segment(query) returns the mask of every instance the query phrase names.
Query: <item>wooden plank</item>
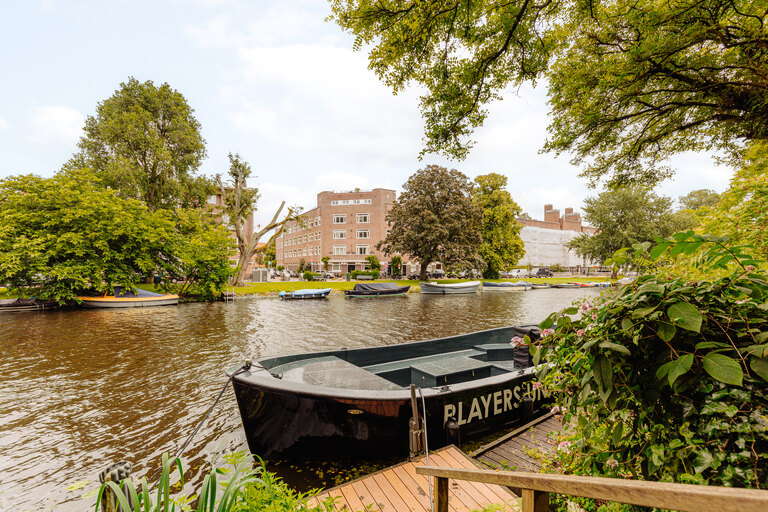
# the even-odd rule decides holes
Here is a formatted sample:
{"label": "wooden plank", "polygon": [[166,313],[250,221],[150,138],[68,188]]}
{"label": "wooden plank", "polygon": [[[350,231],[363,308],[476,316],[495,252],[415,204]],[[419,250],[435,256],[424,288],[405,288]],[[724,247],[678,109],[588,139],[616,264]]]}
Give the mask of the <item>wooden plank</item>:
{"label": "wooden plank", "polygon": [[473,486],[468,491],[473,493],[475,500],[478,504],[480,509],[489,504],[505,504],[514,497],[499,486],[492,486],[476,482],[472,482],[461,480],[452,480],[450,484],[456,484],[460,487],[471,485]]}
{"label": "wooden plank", "polygon": [[348,505],[352,511],[363,511],[365,508],[365,504],[361,500],[351,483],[340,486],[339,489],[342,493]]}
{"label": "wooden plank", "polygon": [[[504,487],[496,485],[490,485],[478,483],[478,485],[482,485],[483,491],[488,498],[488,503],[505,504],[516,498],[509,490]],[[457,448],[446,453],[447,455],[453,457],[456,461],[458,465],[468,469],[480,469],[474,459],[471,458]]]}
{"label": "wooden plank", "polygon": [[391,502],[384,491],[380,488],[377,481],[373,478],[364,478],[359,481],[360,485],[364,486],[367,491],[366,495],[371,497],[376,506],[377,509],[383,512],[390,512],[388,511],[396,512],[397,509]]}
{"label": "wooden plank", "polygon": [[424,506],[416,497],[398,477],[392,467],[391,470],[384,472],[383,474],[388,481],[397,491],[402,500],[405,501],[410,511],[416,511],[427,510]]}
{"label": "wooden plank", "polygon": [[350,483],[360,501],[363,503],[363,511],[367,506],[371,505],[373,510],[382,510],[382,503],[374,495],[365,484],[365,479],[351,481]]}
{"label": "wooden plank", "polygon": [[[476,482],[471,482],[480,494],[484,496],[488,503],[499,503],[503,502],[510,497],[504,490],[497,486],[491,486]],[[446,464],[451,467],[463,467],[469,469],[476,468],[474,461],[463,456],[463,452],[457,453],[458,449],[447,451],[441,454],[447,459],[451,459],[453,463]]]}
{"label": "wooden plank", "polygon": [[515,437],[528,429],[549,419],[553,419],[554,414],[551,410],[550,412],[524,425],[501,437],[485,445],[470,453],[470,456],[474,458],[495,447],[506,442],[507,440]]}
{"label": "wooden plank", "polygon": [[522,512],[549,512],[549,493],[542,492],[529,489],[522,489]]}
{"label": "wooden plank", "polygon": [[424,489],[411,477],[403,466],[395,466],[393,469],[393,473],[411,493],[413,497],[420,505],[425,510],[431,510],[430,498],[425,489]]}
{"label": "wooden plank", "polygon": [[386,496],[393,508],[392,510],[396,512],[405,511],[410,511],[412,510],[400,496],[384,475],[379,473],[371,476],[371,480],[374,481]]}
{"label": "wooden plank", "polygon": [[349,510],[348,505],[343,495],[337,487],[336,489],[331,489],[328,493],[329,497],[335,498],[334,503],[335,508],[340,511]]}
{"label": "wooden plank", "polygon": [[[453,493],[467,506],[469,510],[481,509],[486,505],[490,503],[496,503],[495,499],[489,500],[480,489],[485,484],[480,484],[473,482],[455,480],[450,482]],[[447,450],[437,454],[433,454],[431,458],[439,466],[443,460],[443,465],[450,467],[460,467],[455,460],[450,456]]]}
{"label": "wooden plank", "polygon": [[763,490],[667,483],[566,475],[468,469],[441,468],[420,466],[415,469],[420,474],[455,479],[463,479],[538,491],[591,498],[643,506],[691,512],[699,512],[703,510],[717,510],[721,512],[765,512],[768,508],[768,491]]}
{"label": "wooden plank", "polygon": [[[400,474],[400,478],[405,482],[406,477],[410,479],[411,483],[407,484],[410,489],[418,494],[417,498],[422,496],[422,492],[427,499],[427,503],[431,503],[430,490],[430,486],[429,477],[417,474],[415,470],[416,464],[407,464],[400,467],[404,473]],[[448,507],[450,512],[459,512],[465,510],[460,501],[458,503],[454,496],[454,499],[449,499]]]}

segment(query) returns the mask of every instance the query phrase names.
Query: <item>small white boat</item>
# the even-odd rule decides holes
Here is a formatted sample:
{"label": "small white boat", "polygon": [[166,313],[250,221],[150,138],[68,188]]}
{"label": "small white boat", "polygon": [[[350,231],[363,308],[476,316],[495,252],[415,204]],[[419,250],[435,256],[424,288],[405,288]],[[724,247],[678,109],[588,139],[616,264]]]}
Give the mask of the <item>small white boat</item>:
{"label": "small white boat", "polygon": [[526,291],[532,288],[532,283],[524,281],[510,282],[487,282],[483,281],[483,291]]}
{"label": "small white boat", "polygon": [[469,281],[471,282],[466,282],[442,284],[434,282],[424,282],[420,283],[420,292],[423,294],[461,294],[476,293],[482,281]]}
{"label": "small white boat", "polygon": [[88,308],[128,308],[178,305],[179,297],[177,294],[160,294],[139,289],[134,293],[125,290],[121,287],[115,285],[114,290],[114,295],[90,296],[82,296],[78,297],[81,307]]}
{"label": "small white boat", "polygon": [[282,300],[295,300],[318,299],[326,298],[330,293],[332,289],[330,288],[325,288],[321,289],[302,289],[290,292],[280,291],[279,294]]}

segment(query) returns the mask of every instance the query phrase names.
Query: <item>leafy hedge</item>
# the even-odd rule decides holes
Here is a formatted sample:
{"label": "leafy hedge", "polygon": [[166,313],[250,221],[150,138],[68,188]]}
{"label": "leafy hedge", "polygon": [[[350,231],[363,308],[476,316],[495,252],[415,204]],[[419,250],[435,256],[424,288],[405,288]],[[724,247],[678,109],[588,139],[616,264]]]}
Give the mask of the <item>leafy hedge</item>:
{"label": "leafy hedge", "polygon": [[[684,233],[658,244],[648,256],[653,260],[687,253],[722,275],[709,280],[691,283],[679,278],[646,275],[623,287],[616,294],[553,314],[540,326],[547,329],[557,322],[555,335],[544,338],[540,347],[533,349],[535,362],[553,362],[552,369],[544,372],[543,380],[551,389],[559,392],[566,418],[574,427],[574,471],[584,474],[745,487],[765,487],[768,483],[768,282],[743,247],[727,248],[722,240]],[[635,247],[640,252],[648,247]]]}
{"label": "leafy hedge", "polygon": [[309,281],[315,280],[315,278],[319,278],[323,276],[324,275],[320,273],[316,273],[308,271],[303,273],[303,276],[304,280]]}
{"label": "leafy hedge", "polygon": [[359,275],[360,276],[372,276],[373,279],[379,279],[380,274],[378,270],[374,270],[370,271],[352,271],[351,274],[351,278],[353,279],[357,279]]}

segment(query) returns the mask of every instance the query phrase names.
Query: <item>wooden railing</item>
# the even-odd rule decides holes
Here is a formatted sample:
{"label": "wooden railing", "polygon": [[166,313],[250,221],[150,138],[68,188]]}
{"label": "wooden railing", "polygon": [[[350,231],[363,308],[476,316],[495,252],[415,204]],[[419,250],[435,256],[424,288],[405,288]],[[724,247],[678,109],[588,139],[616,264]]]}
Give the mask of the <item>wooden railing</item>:
{"label": "wooden railing", "polygon": [[606,478],[520,472],[418,466],[415,471],[419,474],[435,477],[434,512],[448,512],[448,479],[454,479],[513,487],[522,496],[522,512],[545,512],[549,510],[549,493],[583,497],[628,504],[691,512],[768,512],[768,491],[763,490],[628,480]]}

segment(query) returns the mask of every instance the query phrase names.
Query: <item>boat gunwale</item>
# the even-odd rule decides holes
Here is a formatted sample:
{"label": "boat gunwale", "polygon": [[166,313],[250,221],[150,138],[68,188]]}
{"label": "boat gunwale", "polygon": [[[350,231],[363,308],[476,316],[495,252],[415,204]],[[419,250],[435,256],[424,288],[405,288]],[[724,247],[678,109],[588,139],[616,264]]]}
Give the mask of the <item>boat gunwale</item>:
{"label": "boat gunwale", "polygon": [[[283,380],[275,377],[262,363],[274,360],[289,359],[279,364],[284,364],[293,360],[311,359],[327,356],[336,356],[345,353],[411,346],[427,345],[436,341],[446,342],[471,335],[478,335],[508,330],[518,327],[538,327],[534,324],[525,324],[521,325],[502,327],[470,332],[447,337],[416,341],[386,346],[304,353],[266,358],[255,361],[256,371],[251,370],[246,374],[237,372],[243,367],[230,367],[224,372],[239,384],[251,387],[262,388],[272,391],[319,397],[367,400],[390,400],[395,401],[410,400],[410,391],[408,387],[396,390],[377,390],[338,388]],[[466,391],[488,385],[497,385],[505,381],[524,378],[537,371],[537,365],[483,378],[446,385],[422,388],[425,398],[437,396],[442,394]]]}

